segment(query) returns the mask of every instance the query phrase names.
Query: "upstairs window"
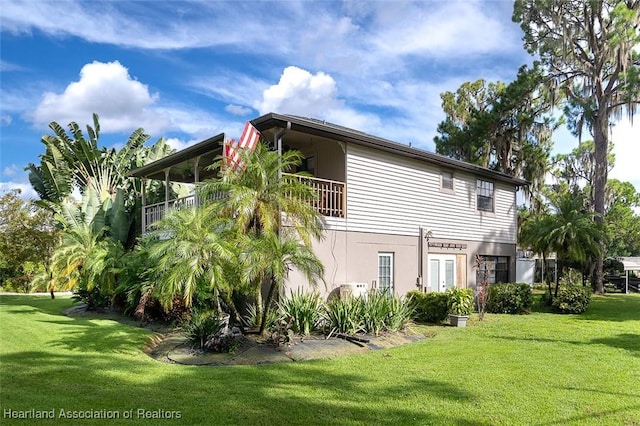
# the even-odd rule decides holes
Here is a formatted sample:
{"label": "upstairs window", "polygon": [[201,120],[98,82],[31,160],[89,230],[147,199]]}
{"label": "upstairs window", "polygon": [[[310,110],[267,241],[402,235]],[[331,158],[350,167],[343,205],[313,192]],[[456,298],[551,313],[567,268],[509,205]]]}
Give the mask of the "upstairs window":
{"label": "upstairs window", "polygon": [[479,211],[494,212],[494,184],[491,182],[481,180],[477,180],[477,186],[476,190],[477,196],[477,210]]}
{"label": "upstairs window", "polygon": [[454,176],[453,172],[444,170],[446,171],[441,171],[441,189],[446,190],[452,191],[454,188]]}

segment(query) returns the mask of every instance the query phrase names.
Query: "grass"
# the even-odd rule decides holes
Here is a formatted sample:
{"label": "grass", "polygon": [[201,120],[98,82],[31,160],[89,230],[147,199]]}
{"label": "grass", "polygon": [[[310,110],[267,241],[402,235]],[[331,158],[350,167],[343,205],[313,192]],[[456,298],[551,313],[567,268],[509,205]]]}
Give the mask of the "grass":
{"label": "grass", "polygon": [[[33,420],[7,420],[6,410],[54,410],[57,418],[60,410],[115,410],[121,418],[113,420],[38,420],[37,424],[252,424],[313,424],[530,425],[640,425],[640,296],[610,295],[594,297],[588,311],[581,316],[540,313],[525,316],[487,315],[484,322],[472,321],[466,329],[421,326],[416,329],[433,337],[420,342],[388,350],[321,361],[254,366],[200,367],[166,364],[148,358],[141,350],[153,335],[147,330],[93,317],[68,318],[60,312],[73,304],[70,300],[31,296],[3,296],[0,302],[0,424],[35,424]],[[137,409],[147,410],[149,416],[164,414],[156,410],[180,412],[180,419],[139,419]],[[133,409],[131,420],[122,418]]]}

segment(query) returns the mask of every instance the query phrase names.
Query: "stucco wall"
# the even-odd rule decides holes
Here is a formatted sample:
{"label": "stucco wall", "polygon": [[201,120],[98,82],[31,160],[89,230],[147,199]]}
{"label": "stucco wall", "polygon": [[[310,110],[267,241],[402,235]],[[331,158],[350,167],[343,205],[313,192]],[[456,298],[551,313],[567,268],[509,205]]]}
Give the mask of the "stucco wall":
{"label": "stucco wall", "polygon": [[[365,283],[370,287],[378,278],[378,252],[393,252],[394,260],[394,292],[400,295],[417,288],[416,283],[418,275],[418,237],[386,234],[331,230],[327,230],[325,240],[314,243],[314,251],[325,266],[325,284],[320,284],[316,290],[325,295],[338,288],[342,284],[354,282]],[[457,245],[458,248],[429,247],[428,251],[425,239],[423,248],[423,284],[426,285],[428,269],[428,254],[447,254],[456,256],[457,286],[475,288],[475,255],[508,256],[510,260],[510,279],[515,280],[515,244],[438,239],[435,235],[429,240],[433,243],[437,243]],[[311,288],[302,275],[295,270],[290,273],[287,286],[294,289],[298,287]]]}

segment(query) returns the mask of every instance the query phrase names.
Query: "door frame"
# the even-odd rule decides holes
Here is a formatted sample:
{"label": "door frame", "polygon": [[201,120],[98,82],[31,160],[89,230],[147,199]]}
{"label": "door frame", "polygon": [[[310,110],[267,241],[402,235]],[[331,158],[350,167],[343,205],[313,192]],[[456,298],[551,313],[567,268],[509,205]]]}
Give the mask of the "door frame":
{"label": "door frame", "polygon": [[[457,256],[453,254],[429,253],[427,257],[428,272],[427,277],[427,288],[432,292],[443,292],[450,288],[457,288]],[[446,273],[446,260],[453,261],[452,276],[452,284],[447,288],[447,284],[442,282],[446,278],[441,278],[441,274],[444,277]],[[433,260],[439,260],[438,279],[439,283],[434,287],[432,283],[433,270],[431,262]]]}
{"label": "door frame", "polygon": [[381,285],[380,266],[381,266],[380,261],[382,257],[390,257],[390,266],[389,277],[390,281],[389,286],[389,290],[390,294],[394,294],[394,252],[378,252],[378,260],[377,264],[378,268],[377,275],[377,285],[378,289],[382,289]]}

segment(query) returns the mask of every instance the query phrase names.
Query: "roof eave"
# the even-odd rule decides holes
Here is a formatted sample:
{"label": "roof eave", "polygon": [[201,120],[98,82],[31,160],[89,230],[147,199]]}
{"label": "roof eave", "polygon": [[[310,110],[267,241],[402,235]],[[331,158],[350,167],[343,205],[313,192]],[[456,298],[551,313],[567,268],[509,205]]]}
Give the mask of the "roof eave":
{"label": "roof eave", "polygon": [[252,120],[252,124],[261,131],[274,127],[286,127],[287,122],[291,123],[291,129],[314,134],[360,145],[367,146],[403,156],[437,164],[443,167],[467,171],[475,174],[509,183],[518,187],[530,185],[528,181],[511,176],[507,174],[495,171],[438,154],[405,145],[392,141],[363,133],[332,125],[322,122],[295,116],[270,113]]}
{"label": "roof eave", "polygon": [[129,172],[128,176],[141,178],[149,176],[163,170],[168,169],[203,154],[214,152],[219,149],[221,144],[224,140],[226,134],[222,133],[179,151],[173,153],[167,156]]}

